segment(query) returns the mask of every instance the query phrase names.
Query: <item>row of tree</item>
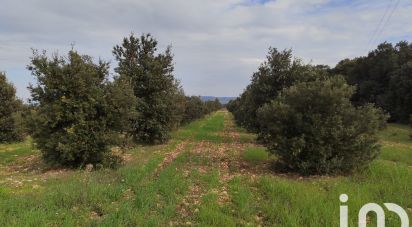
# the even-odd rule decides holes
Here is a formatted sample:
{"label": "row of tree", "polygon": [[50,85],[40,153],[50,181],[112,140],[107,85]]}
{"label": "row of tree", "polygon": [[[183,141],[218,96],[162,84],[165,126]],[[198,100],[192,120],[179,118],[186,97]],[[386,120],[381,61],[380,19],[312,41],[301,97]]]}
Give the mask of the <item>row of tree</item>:
{"label": "row of tree", "polygon": [[[183,90],[173,74],[173,56],[169,47],[163,52],[157,52],[157,41],[150,35],[143,35],[137,38],[133,34],[123,40],[122,44],[114,47],[113,53],[119,65],[115,69],[116,75],[113,80],[109,80],[109,63],[100,61],[96,64],[90,56],[80,54],[73,50],[69,51],[68,56],[59,56],[55,54],[50,57],[44,52],[35,51],[28,68],[36,79],[36,84],[29,87],[32,96],[30,102],[30,111],[25,117],[28,130],[33,139],[35,144],[41,151],[47,163],[75,167],[87,164],[103,164],[108,166],[116,164],[118,160],[113,158],[110,151],[111,146],[120,144],[130,138],[139,143],[157,144],[167,141],[171,130],[221,108],[220,101],[202,102],[199,97],[186,97]],[[1,103],[8,103],[1,106],[0,141],[10,141],[22,138],[19,133],[12,134],[15,123],[12,116],[18,109],[19,102],[15,97],[15,89],[5,81],[5,76],[1,75],[0,82]],[[1,139],[3,134],[13,138]]]}
{"label": "row of tree", "polygon": [[335,74],[327,67],[304,64],[298,59],[293,59],[291,50],[279,51],[271,47],[265,61],[253,75],[250,83],[240,97],[230,102],[227,107],[234,115],[236,122],[250,131],[258,133],[258,140],[266,146],[269,151],[277,155],[279,162],[284,169],[296,171],[305,174],[325,174],[348,173],[362,168],[378,155],[379,151],[377,132],[385,126],[387,118],[383,111],[372,104],[354,105],[351,101],[357,89],[347,83],[344,77]]}

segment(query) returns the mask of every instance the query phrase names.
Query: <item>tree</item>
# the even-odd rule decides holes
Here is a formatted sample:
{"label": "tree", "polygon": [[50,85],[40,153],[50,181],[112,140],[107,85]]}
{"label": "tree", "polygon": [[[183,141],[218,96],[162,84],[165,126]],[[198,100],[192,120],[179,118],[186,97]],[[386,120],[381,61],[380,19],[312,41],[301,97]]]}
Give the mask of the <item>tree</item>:
{"label": "tree", "polygon": [[183,100],[182,96],[183,92],[177,80],[173,77],[173,56],[171,52],[171,48],[167,47],[166,51],[162,53],[157,53],[157,41],[149,34],[143,35],[138,38],[132,34],[124,39],[122,45],[114,46],[113,53],[118,62],[118,66],[115,70],[121,78],[130,82],[133,88],[134,94],[137,99],[136,104],[136,110],[138,116],[133,123],[133,127],[132,134],[137,141],[145,143],[162,143],[168,139],[170,130],[174,128],[181,121],[179,116],[183,111],[184,105],[176,105],[176,100]]}
{"label": "tree", "polygon": [[212,110],[215,111],[216,111],[222,108],[223,106],[219,100],[218,98],[215,98],[214,102],[213,100],[213,105]]}
{"label": "tree", "polygon": [[29,87],[32,97],[31,102],[33,106],[30,124],[30,130],[35,144],[41,151],[44,159],[48,164],[76,167],[88,164],[100,164],[113,165],[107,160],[111,160],[110,146],[116,143],[118,137],[126,124],[123,119],[129,119],[131,111],[129,108],[134,106],[135,102],[133,94],[128,94],[131,90],[124,81],[107,82],[109,64],[101,61],[97,65],[93,62],[91,56],[81,55],[72,50],[68,53],[67,57],[61,57],[56,54],[49,58],[44,51],[41,55],[35,50],[31,62],[28,68],[38,83]]}
{"label": "tree", "polygon": [[16,97],[16,91],[13,85],[8,82],[4,73],[0,72],[0,143],[9,142],[19,141],[23,139],[22,133],[17,123],[16,119],[18,112],[21,108],[23,104]]}
{"label": "tree", "polygon": [[391,114],[392,119],[402,122],[407,123],[412,112],[412,60],[402,65],[397,71],[396,69],[390,79],[388,89],[385,94],[387,104],[385,105],[387,109]]}
{"label": "tree", "polygon": [[236,102],[238,108],[228,108],[235,110],[233,112],[236,122],[250,131],[255,132],[259,132],[259,122],[256,115],[258,109],[278,96],[282,90],[298,82],[313,80],[315,75],[328,76],[328,68],[323,66],[317,66],[305,65],[298,59],[292,59],[292,50],[287,50],[279,51],[275,48],[270,48],[267,56],[267,60],[259,67],[258,71],[253,74],[251,82]]}
{"label": "tree", "polygon": [[403,41],[394,45],[385,42],[381,44],[374,50],[369,53],[368,56],[342,60],[336,66],[332,71],[336,74],[344,75],[349,84],[356,85],[357,89],[352,99],[353,103],[357,105],[362,105],[366,103],[373,103],[390,113],[390,120],[395,122],[408,123],[408,116],[412,113],[411,104],[411,92],[412,88],[411,81],[412,44]]}
{"label": "tree", "polygon": [[[136,112],[136,105],[137,101],[132,88],[128,81],[117,77],[115,77],[113,81],[114,82],[106,83],[105,93],[107,96],[107,104],[110,108],[110,114],[108,114],[108,120],[110,129],[117,133],[127,137],[133,130],[131,123],[137,118],[139,113]],[[115,135],[112,137],[119,139],[118,144],[122,142],[122,138],[120,138]],[[128,142],[127,140],[124,142]]]}
{"label": "tree", "polygon": [[216,97],[216,99],[212,101],[212,100],[207,101],[203,104],[205,105],[204,112],[205,110],[204,114],[207,114],[218,110],[222,108],[222,106],[219,100]]}
{"label": "tree", "polygon": [[201,118],[201,117],[204,116],[205,111],[206,113],[204,104],[202,101],[198,96],[192,96],[190,97],[186,97],[186,106],[184,114],[184,121],[183,121],[185,124]]}
{"label": "tree", "polygon": [[376,133],[384,127],[387,118],[380,109],[375,108],[371,105],[355,107],[351,104],[350,99],[354,92],[354,87],[348,85],[342,77],[337,76],[330,78],[298,83],[286,89],[275,99],[258,110],[258,117],[261,126],[259,134],[270,151],[278,156],[280,161],[289,169],[305,174],[323,174],[346,173],[362,168],[377,156],[379,152],[378,139]]}

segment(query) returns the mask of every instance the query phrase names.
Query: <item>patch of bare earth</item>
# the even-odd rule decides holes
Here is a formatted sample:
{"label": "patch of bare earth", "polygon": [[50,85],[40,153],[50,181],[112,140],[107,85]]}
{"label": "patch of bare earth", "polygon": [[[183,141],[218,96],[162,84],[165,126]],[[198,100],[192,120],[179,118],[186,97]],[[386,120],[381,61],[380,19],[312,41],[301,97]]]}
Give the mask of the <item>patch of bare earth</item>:
{"label": "patch of bare earth", "polygon": [[168,165],[184,150],[188,143],[188,141],[186,140],[178,144],[174,150],[170,152],[165,154],[165,156],[164,160],[160,163],[155,171],[155,175],[158,176],[163,169]]}
{"label": "patch of bare earth", "polygon": [[200,210],[198,208],[201,203],[203,196],[208,193],[215,193],[218,197],[218,205],[223,206],[232,201],[228,192],[228,183],[233,177],[239,175],[231,170],[234,163],[238,166],[237,156],[245,149],[246,145],[239,142],[239,134],[231,124],[232,122],[225,117],[225,127],[224,131],[219,133],[219,135],[226,139],[224,143],[214,143],[205,141],[201,141],[193,146],[193,147],[189,152],[192,157],[196,156],[205,158],[206,163],[188,163],[183,171],[185,176],[189,176],[191,171],[195,169],[202,175],[217,169],[219,173],[219,186],[209,189],[203,188],[199,181],[197,180],[191,185],[188,192],[177,207],[178,218],[168,223],[172,226],[190,225],[192,223],[188,220]]}
{"label": "patch of bare earth", "polygon": [[[200,182],[195,181],[191,186],[190,184],[188,191],[176,208],[178,216],[173,220],[169,222],[169,226],[182,226],[187,225],[189,226],[193,224],[189,221],[181,221],[189,219],[200,210],[196,207],[200,205],[202,197],[205,193],[205,189],[201,187]],[[185,177],[190,177],[191,171],[197,168],[200,174],[204,174],[208,172],[208,167],[200,165],[196,165],[192,162],[188,162],[185,166],[183,170],[182,170]],[[206,142],[202,141],[195,144],[189,152],[190,156],[198,156],[205,152],[207,144]]]}
{"label": "patch of bare earth", "polygon": [[0,183],[8,185],[14,188],[32,187],[33,189],[37,189],[41,188],[41,184],[51,178],[57,178],[61,176],[65,175],[74,171],[74,170],[62,168],[51,168],[46,165],[42,160],[40,155],[36,154],[37,155],[30,155],[19,159],[11,165],[6,166],[1,170],[0,177]]}
{"label": "patch of bare earth", "polygon": [[199,180],[195,179],[193,183],[189,188],[188,192],[177,207],[178,217],[169,223],[170,226],[177,226],[192,225],[191,218],[199,212],[198,208],[201,203],[203,196],[208,193],[215,193],[218,197],[218,202],[219,206],[224,206],[231,202],[231,198],[228,192],[228,182],[236,176],[246,176],[255,181],[258,175],[270,172],[270,162],[259,165],[253,166],[242,159],[242,152],[249,146],[257,144],[243,143],[240,140],[240,134],[237,130],[229,114],[225,113],[224,131],[217,133],[224,138],[224,143],[215,143],[204,141],[194,144],[192,149],[189,152],[190,156],[194,157],[196,156],[205,158],[206,162],[194,163],[188,162],[183,170],[185,176],[188,177],[193,170],[197,170],[200,174],[205,174],[214,170],[218,170],[219,174],[219,183],[217,187],[213,188],[203,188]]}

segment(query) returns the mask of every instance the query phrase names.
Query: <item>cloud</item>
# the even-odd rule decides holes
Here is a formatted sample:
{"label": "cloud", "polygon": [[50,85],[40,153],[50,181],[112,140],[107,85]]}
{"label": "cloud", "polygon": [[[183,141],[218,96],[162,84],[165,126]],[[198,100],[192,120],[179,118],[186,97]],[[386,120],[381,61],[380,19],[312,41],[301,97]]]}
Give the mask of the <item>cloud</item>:
{"label": "cloud", "polygon": [[[63,55],[74,41],[79,52],[112,61],[112,66],[116,65],[111,52],[113,46],[121,42],[122,38],[133,31],[137,34],[151,32],[159,41],[161,49],[172,43],[175,56],[176,77],[180,79],[187,94],[227,96],[238,95],[249,82],[250,77],[265,57],[269,46],[280,48],[293,48],[296,56],[300,57],[306,62],[333,65],[344,58],[367,54],[369,40],[386,9],[397,1],[380,0],[376,1],[346,0],[310,0],[306,1],[290,0],[212,0],[208,1],[200,0],[153,0],[149,1],[139,0],[73,0],[69,1],[39,0],[25,1],[3,0],[0,10],[0,70],[7,70],[7,76],[18,87],[18,95],[23,98],[30,97],[25,87],[32,79],[25,67],[29,62],[30,48],[45,49],[51,51],[59,50]],[[410,38],[412,30],[411,17],[412,4],[402,0],[387,25],[369,48],[385,40],[396,42],[401,39]]]}

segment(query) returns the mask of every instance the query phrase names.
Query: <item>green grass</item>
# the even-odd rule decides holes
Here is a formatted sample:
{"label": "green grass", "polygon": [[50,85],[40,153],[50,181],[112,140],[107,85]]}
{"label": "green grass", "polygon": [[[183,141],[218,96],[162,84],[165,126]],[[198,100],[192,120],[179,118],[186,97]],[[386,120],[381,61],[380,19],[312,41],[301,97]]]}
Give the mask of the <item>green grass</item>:
{"label": "green grass", "polygon": [[269,155],[266,149],[262,147],[247,147],[243,153],[243,158],[250,163],[254,164],[258,164],[269,159]]}
{"label": "green grass", "polygon": [[7,144],[0,144],[0,164],[5,165],[13,162],[20,158],[36,153],[36,151],[32,148],[31,139],[28,137],[25,141],[17,143]]}
{"label": "green grass", "polygon": [[223,131],[224,127],[224,115],[219,112],[214,112],[210,117],[206,119],[199,129],[195,136],[195,140],[198,141],[204,141],[216,143],[224,142],[224,138],[219,134],[218,133]]}
{"label": "green grass", "polygon": [[0,202],[0,226],[30,226],[63,225],[67,226],[82,225],[100,225],[104,226],[121,225],[155,226],[164,225],[174,214],[174,209],[180,198],[187,188],[187,182],[178,170],[183,166],[188,157],[186,153],[183,153],[161,172],[157,178],[153,177],[154,171],[163,158],[154,155],[145,165],[136,165],[123,167],[116,171],[106,170],[89,173],[80,171],[67,178],[55,183],[39,193],[34,192],[15,194],[5,190],[0,194],[2,198]]}
{"label": "green grass", "polygon": [[[369,202],[381,204],[388,202],[396,203],[407,210],[410,217],[412,208],[412,141],[409,137],[409,127],[392,124],[380,134],[382,149],[381,155],[362,172],[349,176],[302,177],[294,174],[279,174],[267,167],[259,172],[253,172],[275,157],[269,155],[265,149],[253,144],[255,136],[237,128],[233,124],[231,115],[223,111],[218,111],[201,120],[191,123],[173,133],[171,141],[167,145],[153,146],[137,146],[127,152],[135,158],[124,166],[116,170],[102,170],[91,172],[75,170],[51,177],[40,172],[8,172],[6,168],[19,165],[22,158],[39,153],[32,149],[30,139],[22,143],[0,145],[0,226],[166,226],[170,225],[227,226],[339,226],[339,194],[348,193],[349,219],[350,226],[357,226],[357,215],[360,207]],[[175,151],[182,142],[186,143],[179,155],[159,171],[159,166],[163,161],[167,153]],[[386,226],[399,226],[399,221],[395,214],[386,211],[387,221]],[[19,188],[8,182],[16,180],[21,181],[25,184]],[[181,214],[183,205],[188,215]],[[243,166],[244,162],[252,165]],[[224,169],[224,162],[228,167]]]}
{"label": "green grass", "polygon": [[394,124],[390,124],[388,128],[380,133],[380,137],[383,145],[381,154],[380,158],[383,160],[392,161],[397,163],[401,163],[412,167],[412,140],[410,137],[410,128],[407,126]]}

